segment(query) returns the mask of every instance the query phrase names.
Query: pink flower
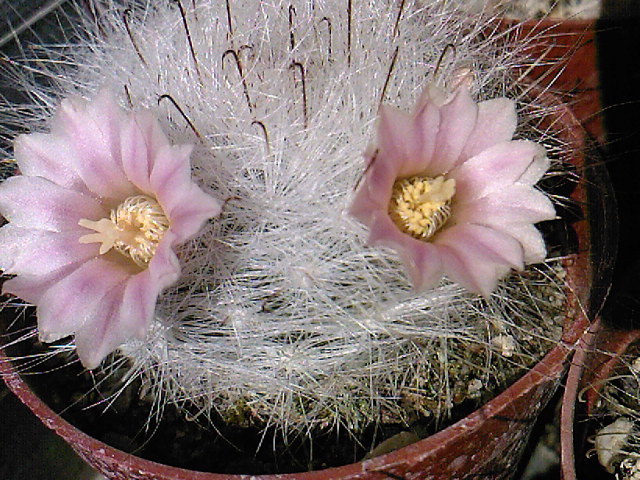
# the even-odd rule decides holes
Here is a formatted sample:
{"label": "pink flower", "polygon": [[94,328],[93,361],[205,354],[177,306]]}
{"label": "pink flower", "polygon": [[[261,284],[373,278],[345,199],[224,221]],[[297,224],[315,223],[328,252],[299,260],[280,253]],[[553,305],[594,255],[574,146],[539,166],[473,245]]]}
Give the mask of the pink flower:
{"label": "pink flower", "polygon": [[181,269],[173,247],[195,235],[206,220],[220,213],[220,204],[192,182],[190,171],[190,146],[171,146],[156,120],[149,112],[127,114],[118,107],[111,94],[103,90],[91,103],[69,98],[63,101],[51,124],[51,133],[22,135],[15,141],[15,157],[21,174],[8,179],[0,185],[0,212],[10,222],[0,229],[0,266],[5,273],[18,275],[4,283],[3,290],[36,305],[40,338],[47,343],[74,334],[79,357],[85,367],[96,368],[105,356],[132,337],[143,338],[152,320],[158,294],[178,279]]}
{"label": "pink flower", "polygon": [[523,269],[524,265],[543,261],[546,255],[544,242],[534,223],[555,218],[555,210],[547,196],[533,187],[550,166],[544,148],[532,141],[512,140],[517,121],[514,102],[506,98],[497,98],[478,103],[473,101],[466,82],[461,82],[451,95],[430,84],[418,102],[413,114],[407,114],[391,107],[382,106],[378,125],[377,146],[367,155],[369,167],[352,203],[350,213],[370,229],[369,244],[386,246],[396,251],[407,269],[416,290],[424,290],[436,286],[444,274],[473,293],[489,296],[499,280],[512,269]]}

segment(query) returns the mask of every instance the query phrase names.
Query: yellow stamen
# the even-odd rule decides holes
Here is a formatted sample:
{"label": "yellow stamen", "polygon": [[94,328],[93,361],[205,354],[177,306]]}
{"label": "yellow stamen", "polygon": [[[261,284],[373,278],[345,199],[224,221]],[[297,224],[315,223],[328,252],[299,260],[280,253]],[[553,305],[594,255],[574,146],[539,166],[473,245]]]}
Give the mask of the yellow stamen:
{"label": "yellow stamen", "polygon": [[389,209],[389,215],[400,230],[418,239],[427,240],[446,224],[451,214],[450,204],[455,192],[455,179],[445,179],[443,175],[435,178],[421,177],[413,177],[397,180],[393,187]]}
{"label": "yellow stamen", "polygon": [[94,221],[82,218],[77,224],[96,232],[79,237],[80,243],[101,243],[99,254],[105,254],[113,248],[120,253],[130,258],[138,265],[143,268],[147,266],[155,254],[157,246],[169,228],[169,222],[160,205],[152,198],[142,195],[136,195],[128,198],[110,213],[110,217]]}

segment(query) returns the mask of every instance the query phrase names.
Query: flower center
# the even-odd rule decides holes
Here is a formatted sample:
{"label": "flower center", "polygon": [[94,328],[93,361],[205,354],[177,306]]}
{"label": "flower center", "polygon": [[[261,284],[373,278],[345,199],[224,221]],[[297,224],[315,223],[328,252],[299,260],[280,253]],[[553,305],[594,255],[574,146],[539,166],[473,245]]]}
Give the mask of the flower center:
{"label": "flower center", "polygon": [[391,218],[401,231],[421,240],[427,240],[446,224],[451,214],[450,204],[455,192],[455,179],[445,180],[444,176],[439,176],[435,178],[421,177],[416,177],[395,180],[389,206],[389,214]]}
{"label": "flower center", "polygon": [[77,224],[96,232],[79,237],[80,243],[101,243],[99,254],[105,254],[113,248],[120,253],[130,258],[139,266],[143,268],[147,267],[154,255],[158,244],[169,227],[169,222],[162,208],[153,198],[143,195],[131,196],[111,211],[109,218],[105,218],[95,221],[81,219]]}

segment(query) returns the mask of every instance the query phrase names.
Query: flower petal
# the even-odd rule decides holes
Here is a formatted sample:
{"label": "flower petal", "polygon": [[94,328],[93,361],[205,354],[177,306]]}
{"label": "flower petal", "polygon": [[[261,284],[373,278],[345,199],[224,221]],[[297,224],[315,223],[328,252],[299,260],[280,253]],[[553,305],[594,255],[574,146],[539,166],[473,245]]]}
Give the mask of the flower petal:
{"label": "flower petal", "polygon": [[150,182],[150,176],[153,162],[161,149],[169,148],[169,142],[155,117],[149,112],[142,112],[134,115],[130,115],[124,123],[122,130],[122,137],[121,152],[123,169],[128,179],[142,191],[149,194],[154,194]]}
{"label": "flower petal", "polygon": [[434,156],[425,172],[430,176],[435,177],[449,171],[462,161],[461,154],[468,139],[475,126],[478,113],[478,106],[473,100],[467,88],[459,88],[451,100],[440,108],[440,127],[438,131]]}
{"label": "flower petal", "polygon": [[74,163],[70,160],[75,154],[64,138],[50,134],[34,133],[17,137],[14,143],[14,154],[21,173],[27,176],[40,176],[63,187],[81,190],[84,185],[73,167]]}
{"label": "flower petal", "polygon": [[52,123],[52,133],[74,140],[69,145],[76,154],[71,156],[72,167],[90,191],[100,197],[122,199],[135,193],[122,168],[120,138],[120,130],[124,114],[109,91],[103,91],[91,102],[86,102],[79,99],[64,99]]}
{"label": "flower petal", "polygon": [[105,357],[130,338],[134,336],[134,331],[128,327],[127,322],[132,317],[121,309],[124,286],[120,285],[112,288],[101,300],[94,310],[94,315],[75,334],[76,351],[83,366],[88,369],[97,368]]}
{"label": "flower petal", "polygon": [[150,185],[163,209],[166,214],[171,218],[171,212],[177,205],[184,192],[188,191],[192,183],[189,157],[192,150],[192,145],[183,145],[181,146],[171,146],[160,148],[156,156],[153,160],[152,169],[150,175]]}
{"label": "flower petal", "polygon": [[371,218],[375,210],[380,209],[380,199],[372,196],[365,179],[363,180],[356,193],[348,210],[348,213],[364,225],[368,226],[371,222]]}
{"label": "flower petal", "polygon": [[[415,162],[419,158],[421,141],[420,134],[416,131],[413,118],[409,115],[396,108],[385,105],[380,106],[378,130],[378,142],[379,154],[375,161],[388,163],[393,167],[396,172],[408,172],[415,168]],[[400,173],[398,174],[404,175],[407,173]]]}
{"label": "flower petal", "polygon": [[443,249],[445,273],[453,280],[473,292],[488,296],[494,290],[498,280],[504,276],[512,267],[518,269],[524,268],[523,253],[522,245],[514,238],[502,232],[480,225],[465,224],[452,227],[438,234],[433,242]]}
{"label": "flower petal", "polygon": [[380,161],[375,157],[369,161],[373,161],[360,184],[350,208],[349,213],[364,224],[368,226],[371,220],[371,216],[375,210],[387,211],[393,186],[396,179],[396,172],[388,162]]}
{"label": "flower petal", "polygon": [[99,257],[86,262],[68,275],[54,284],[42,295],[37,304],[38,324],[40,338],[46,342],[74,333],[93,317],[102,299],[110,289],[127,281],[131,273],[115,262]]}
{"label": "flower petal", "polygon": [[479,253],[494,262],[505,264],[516,269],[524,269],[522,246],[514,238],[505,233],[483,225],[465,224],[455,226],[445,230],[436,236],[433,243],[437,245],[447,245],[457,250],[467,250]]}
{"label": "flower petal", "polygon": [[12,294],[28,303],[36,305],[50,287],[71,273],[83,263],[79,262],[62,267],[55,271],[45,275],[29,275],[25,274],[7,280],[3,283],[2,290],[2,294]]}
{"label": "flower petal", "polygon": [[97,245],[80,244],[79,240],[80,232],[68,232],[60,233],[19,227],[11,223],[0,228],[0,249],[3,253],[0,259],[0,267],[7,274],[30,275],[45,275],[53,272],[67,265],[86,260],[99,254]]}
{"label": "flower petal", "polygon": [[73,190],[69,190],[41,177],[15,176],[9,178],[0,184],[0,210],[7,219],[17,226],[21,227],[57,231],[78,230],[78,222],[81,218],[96,219],[104,216],[104,211],[96,199]]}
{"label": "flower petal", "polygon": [[543,262],[547,255],[545,243],[542,234],[534,225],[528,224],[523,225],[510,225],[508,233],[514,238],[519,241],[523,248],[524,254],[524,261],[526,265]]}
{"label": "flower petal", "polygon": [[178,258],[171,247],[177,243],[176,238],[177,234],[172,231],[168,231],[164,236],[162,241],[158,244],[156,252],[145,272],[148,272],[152,282],[160,292],[177,281],[180,275],[181,268]]}
{"label": "flower petal", "polygon": [[221,204],[215,199],[200,189],[191,179],[189,156],[191,152],[191,146],[161,148],[155,160],[150,179],[151,186],[158,200],[171,223],[171,229],[175,233],[177,242],[181,242],[193,236],[207,219],[217,216],[221,210]]}
{"label": "flower petal", "polygon": [[503,264],[497,264],[487,260],[481,256],[476,256],[462,250],[455,250],[447,246],[442,246],[441,253],[445,267],[445,274],[452,280],[470,292],[482,295],[487,299],[497,286],[499,279],[503,277],[509,272],[510,268]]}
{"label": "flower petal", "polygon": [[218,216],[221,211],[221,204],[211,196],[203,191],[198,187],[192,184],[190,190],[170,213],[171,223],[171,229],[176,234],[176,243],[181,243],[193,237],[202,227],[205,222],[209,219]]}
{"label": "flower petal", "polygon": [[82,364],[89,369],[96,368],[107,355],[132,338],[144,338],[154,315],[157,298],[160,292],[177,280],[180,270],[179,262],[170,246],[174,242],[170,238],[162,241],[155,255],[147,269],[128,278],[125,284],[112,286],[96,305],[94,313],[75,333],[77,352]]}
{"label": "flower petal", "polygon": [[384,212],[376,211],[373,216],[368,243],[372,245],[381,245],[396,250],[407,270],[416,291],[423,291],[436,286],[442,277],[443,267],[439,250],[431,243],[417,240],[412,237],[401,232],[388,216]]}
{"label": "flower petal", "polygon": [[421,93],[416,105],[416,111],[421,110],[426,104],[430,103],[434,104],[438,108],[451,100],[452,95],[444,89],[432,82],[429,82]]}
{"label": "flower petal", "polygon": [[454,207],[454,213],[452,217],[456,223],[470,223],[487,225],[504,230],[507,234],[510,226],[514,224],[537,223],[541,221],[554,219],[556,215],[555,209],[550,199],[543,193],[532,187],[516,183],[499,191],[495,191],[482,198]]}
{"label": "flower petal", "polygon": [[541,156],[535,157],[533,161],[527,169],[518,179],[518,183],[528,185],[535,185],[544,175],[548,171],[550,164],[550,160],[546,156]]}
{"label": "flower petal", "polygon": [[503,97],[485,101],[478,104],[478,114],[475,126],[468,139],[460,157],[466,159],[471,158],[486,149],[496,144],[512,140],[517,124],[517,116],[515,106],[515,102],[509,99]]}
{"label": "flower petal", "polygon": [[380,209],[387,210],[391,195],[394,183],[397,177],[397,173],[393,166],[386,162],[380,162],[376,161],[369,170],[366,181],[362,187],[368,189],[370,197],[375,201]]}
{"label": "flower petal", "polygon": [[[153,318],[157,298],[161,290],[161,286],[148,269],[134,277],[128,282],[125,288],[122,299],[122,311],[127,312],[131,319],[129,323],[131,324],[132,337],[143,338],[146,333],[147,329]],[[169,284],[174,282],[166,282]]]}
{"label": "flower petal", "polygon": [[528,169],[534,161],[545,155],[545,149],[538,144],[528,141],[511,141],[501,143],[487,149],[464,163],[449,173],[449,178],[456,179],[456,203],[462,203],[469,202],[485,196],[493,192],[501,190],[517,181]]}
{"label": "flower petal", "polygon": [[157,298],[161,291],[176,282],[180,274],[180,264],[171,247],[175,242],[172,236],[172,232],[168,232],[158,246],[157,250],[147,269],[131,278],[125,288],[122,300],[122,308],[131,318],[131,327],[138,338],[143,338],[153,317]]}
{"label": "flower petal", "polygon": [[423,108],[418,111],[415,119],[414,134],[417,138],[418,142],[418,151],[414,154],[414,158],[408,160],[404,168],[399,172],[399,176],[404,176],[420,174],[424,173],[429,170],[430,165],[433,160],[436,149],[437,138],[441,119],[440,111],[434,103],[430,102],[425,104]]}
{"label": "flower petal", "polygon": [[407,269],[415,291],[419,292],[434,288],[441,281],[443,274],[443,266],[442,257],[439,250],[430,243],[416,240],[408,245],[404,251],[400,252],[400,257]]}

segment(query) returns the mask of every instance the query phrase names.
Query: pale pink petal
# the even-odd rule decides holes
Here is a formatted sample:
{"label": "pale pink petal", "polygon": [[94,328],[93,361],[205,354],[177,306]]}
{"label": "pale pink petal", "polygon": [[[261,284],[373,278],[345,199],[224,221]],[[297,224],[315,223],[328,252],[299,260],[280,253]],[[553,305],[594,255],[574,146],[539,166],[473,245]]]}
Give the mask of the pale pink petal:
{"label": "pale pink petal", "polygon": [[168,231],[165,235],[157,247],[156,253],[152,259],[146,272],[148,272],[152,283],[159,292],[177,281],[180,275],[180,263],[175,253],[171,247],[176,244],[176,233],[172,231]]}
{"label": "pale pink petal", "polygon": [[533,225],[527,224],[514,225],[509,226],[508,234],[519,241],[523,248],[525,265],[543,262],[547,255],[545,243],[543,237],[538,229]]}
{"label": "pale pink petal", "polygon": [[475,256],[463,250],[456,250],[444,245],[441,249],[442,260],[445,267],[445,273],[450,279],[463,287],[470,292],[482,295],[487,299],[497,286],[498,280],[506,275],[510,271],[509,267],[502,264],[496,264],[482,257]]}
{"label": "pale pink petal", "polygon": [[171,210],[170,216],[172,232],[176,234],[176,242],[181,243],[188,239],[192,238],[201,228],[206,221],[220,214],[221,210],[221,204],[211,196],[202,191],[200,188],[192,184],[189,190],[178,203],[176,207]]}
{"label": "pale pink petal", "polygon": [[440,127],[438,131],[434,155],[426,170],[429,176],[435,177],[449,171],[466,158],[461,158],[461,154],[468,139],[475,126],[478,112],[478,107],[466,88],[461,88],[456,91],[452,100],[440,107]]}
{"label": "pale pink petal", "polygon": [[84,263],[79,261],[78,263],[70,264],[46,275],[32,275],[24,274],[7,280],[3,283],[2,290],[2,294],[12,294],[28,303],[36,305],[49,288],[71,273]]}
{"label": "pale pink petal", "polygon": [[418,111],[415,120],[414,133],[418,141],[418,149],[413,158],[409,158],[407,162],[399,172],[398,176],[407,176],[421,174],[429,170],[429,167],[434,158],[438,133],[441,119],[440,111],[433,102],[428,102],[422,109]]}
{"label": "pale pink petal", "polygon": [[0,210],[5,217],[15,225],[21,227],[57,231],[78,230],[78,222],[81,218],[96,219],[104,217],[105,213],[96,199],[73,190],[66,189],[41,177],[15,176],[9,178],[0,184]]}
{"label": "pale pink petal", "polygon": [[83,366],[88,369],[97,368],[106,356],[133,336],[132,330],[126,323],[131,317],[121,309],[124,285],[117,285],[109,290],[97,305],[91,318],[80,328],[75,333],[75,341],[77,354]]}
{"label": "pale pink petal", "polygon": [[20,172],[27,176],[39,176],[47,179],[61,186],[73,189],[82,189],[84,185],[72,166],[76,163],[69,160],[75,155],[64,138],[49,134],[36,133],[27,135],[21,135],[14,141],[14,153]]}
{"label": "pale pink petal", "polygon": [[101,257],[87,261],[74,271],[50,287],[42,296],[37,305],[39,337],[46,342],[75,332],[83,325],[92,318],[98,305],[107,292],[113,287],[123,283],[132,275],[119,264]]}
{"label": "pale pink petal", "polygon": [[421,140],[414,126],[414,119],[409,115],[393,107],[382,105],[379,113],[378,136],[378,141],[379,155],[375,162],[390,162],[396,172],[403,172],[412,170],[413,166],[419,157]]}
{"label": "pale pink petal", "polygon": [[150,170],[150,155],[148,142],[142,132],[143,126],[138,123],[135,117],[132,116],[127,119],[123,126],[121,151],[123,167],[124,172],[128,179],[141,191],[147,193],[152,193],[152,189],[149,182]]}
{"label": "pale pink petal", "polygon": [[548,170],[550,165],[550,161],[546,156],[537,156],[526,171],[518,178],[517,182],[522,184],[529,185],[535,185],[543,176]]}
{"label": "pale pink petal", "polygon": [[493,192],[498,191],[516,182],[536,159],[545,155],[545,150],[538,144],[527,141],[510,141],[495,145],[482,152],[451,171],[448,177],[456,180],[456,203],[465,203],[481,198]]}
{"label": "pale pink petal", "polygon": [[409,236],[401,232],[385,212],[377,210],[372,213],[372,220],[369,226],[369,232],[368,243],[371,245],[381,245],[395,249],[403,247]]}
{"label": "pale pink petal", "polygon": [[62,233],[18,227],[11,222],[0,229],[0,250],[2,254],[0,258],[0,268],[7,274],[30,275],[45,275],[53,272],[64,266],[86,260],[98,255],[98,246],[94,244],[81,244],[78,240],[81,234],[76,231]]}
{"label": "pale pink petal", "polygon": [[153,163],[160,150],[170,148],[169,143],[156,118],[149,112],[142,112],[134,115],[130,115],[124,123],[122,131],[122,159],[123,169],[128,179],[142,191],[149,194],[154,193],[149,180]]}
{"label": "pale pink petal", "polygon": [[364,225],[368,226],[370,224],[373,213],[380,208],[379,203],[379,198],[371,197],[370,190],[366,184],[361,184],[356,193],[349,208],[348,213]]}
{"label": "pale pink petal", "polygon": [[[170,246],[174,242],[170,238],[165,240],[158,246],[158,250],[147,269],[129,278],[126,283],[112,288],[100,302],[98,313],[75,333],[77,352],[82,364],[89,369],[96,368],[107,355],[126,342],[134,338],[143,339],[153,318],[158,295],[166,288],[178,279],[180,268],[178,260]],[[167,235],[172,236],[170,231]]]}
{"label": "pale pink petal", "polygon": [[541,221],[554,219],[556,215],[554,206],[550,199],[543,193],[532,187],[519,184],[513,184],[500,191],[496,191],[472,202],[461,205],[455,205],[453,209],[454,213],[452,217],[456,223],[472,223],[489,225],[500,228],[507,232],[512,224],[537,223]]}
{"label": "pale pink petal", "polygon": [[172,224],[172,230],[176,235],[176,241],[181,242],[193,236],[207,219],[217,216],[221,210],[221,205],[216,199],[205,193],[192,181],[189,158],[191,150],[190,146],[162,148],[157,155],[150,178],[150,183],[158,201]]}
{"label": "pale pink petal", "polygon": [[418,111],[413,119],[399,110],[383,105],[380,110],[380,120],[378,129],[379,147],[377,162],[384,163],[393,168],[396,177],[406,177],[422,173],[427,169],[433,157],[440,120],[440,110],[433,102],[428,102]]}
{"label": "pale pink petal", "polygon": [[523,269],[523,250],[521,244],[511,236],[484,226],[464,224],[452,227],[440,233],[434,242],[442,251],[445,274],[452,280],[473,292],[488,297],[495,288],[499,279],[506,275],[511,268]]}
{"label": "pale pink petal", "polygon": [[382,161],[378,162],[377,157],[368,161],[373,161],[362,180],[349,210],[350,214],[366,225],[370,223],[371,216],[374,210],[387,210],[391,195],[393,185],[397,177],[397,172],[389,162]]}
{"label": "pale pink petal", "polygon": [[443,270],[441,256],[437,247],[430,243],[417,240],[412,237],[401,232],[385,212],[376,211],[373,216],[368,243],[372,245],[380,245],[388,247],[398,252],[403,263],[407,269],[415,290],[422,291],[436,286],[442,276]]}
{"label": "pale pink petal", "polygon": [[128,340],[135,338],[143,339],[154,316],[156,300],[162,290],[176,281],[179,274],[179,265],[174,253],[169,246],[170,240],[161,244],[148,269],[128,278],[125,284],[111,287],[96,305],[94,313],[75,333],[77,352],[82,364],[89,369],[96,368],[106,356]]}
{"label": "pale pink petal", "polygon": [[446,91],[432,82],[429,82],[422,92],[416,104],[416,111],[421,110],[426,104],[430,103],[434,104],[438,108],[446,103],[451,100],[451,95]]}
{"label": "pale pink petal", "polygon": [[171,211],[177,204],[184,191],[189,189],[192,183],[191,176],[190,162],[189,158],[193,147],[187,144],[182,146],[170,146],[160,149],[153,161],[152,169],[150,175],[150,185],[165,213],[170,217]]}
{"label": "pale pink petal", "polygon": [[156,301],[160,292],[177,281],[180,274],[180,264],[171,247],[175,242],[172,231],[167,233],[158,247],[156,253],[147,269],[131,278],[125,288],[122,300],[122,310],[131,318],[128,322],[133,336],[143,338],[154,315]]}
{"label": "pale pink petal", "polygon": [[501,231],[486,226],[473,224],[463,224],[451,227],[439,233],[434,240],[435,245],[446,245],[457,251],[462,250],[466,251],[470,256],[475,255],[489,260],[493,262],[507,265],[516,269],[524,269],[522,245],[511,236]]}
{"label": "pale pink petal", "polygon": [[382,208],[387,209],[394,183],[397,177],[397,171],[388,162],[375,162],[369,170],[367,180],[365,184],[369,191],[370,196],[375,199],[377,199],[378,205]]}
{"label": "pale pink petal", "polygon": [[439,250],[430,243],[416,240],[408,245],[404,250],[400,252],[400,257],[408,271],[409,276],[412,282],[414,290],[418,292],[427,290],[436,287],[442,278],[443,272],[443,265],[442,256]]}
{"label": "pale pink petal", "polygon": [[120,130],[124,114],[109,91],[102,91],[94,101],[88,103],[78,99],[67,99],[63,101],[52,123],[52,133],[67,137],[69,146],[75,154],[70,157],[71,166],[91,192],[102,198],[125,198],[135,193],[131,183],[127,179],[123,171],[121,159]]}
{"label": "pale pink petal", "polygon": [[144,338],[148,327],[153,319],[157,298],[160,292],[159,286],[155,281],[148,269],[131,278],[125,288],[122,300],[122,313],[126,312],[129,316],[129,321],[131,337]]}
{"label": "pale pink petal", "polygon": [[496,144],[511,140],[515,131],[517,123],[517,116],[514,101],[503,97],[485,101],[478,104],[478,114],[475,126],[469,137],[461,155],[462,159],[468,159],[478,154],[484,150]]}

